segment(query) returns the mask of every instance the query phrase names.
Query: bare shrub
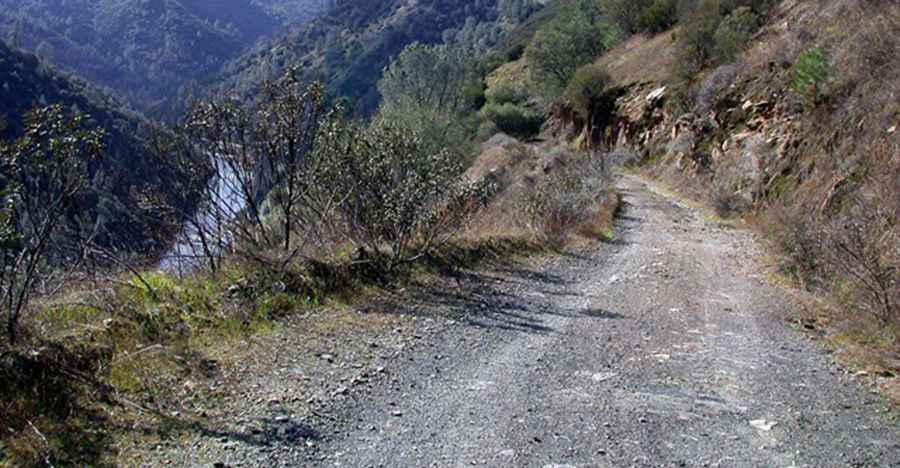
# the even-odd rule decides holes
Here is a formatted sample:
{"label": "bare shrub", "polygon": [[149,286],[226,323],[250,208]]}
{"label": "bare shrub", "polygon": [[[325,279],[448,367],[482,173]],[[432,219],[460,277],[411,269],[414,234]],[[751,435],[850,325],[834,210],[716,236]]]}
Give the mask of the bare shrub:
{"label": "bare shrub", "polygon": [[821,243],[820,227],[817,220],[809,214],[803,212],[803,208],[799,206],[790,207],[782,205],[770,208],[768,216],[770,229],[777,246],[782,254],[780,269],[800,283],[804,289],[809,289],[822,284],[823,254],[823,247]]}
{"label": "bare shrub", "polygon": [[734,64],[727,64],[718,67],[708,74],[708,75],[699,85],[697,89],[695,106],[698,113],[705,113],[711,110],[716,101],[720,96],[734,81],[738,74],[739,70],[738,66]]}
{"label": "bare shrub", "polygon": [[713,196],[713,206],[717,214],[725,219],[741,213],[749,209],[749,204],[745,198],[735,191],[720,187],[715,189]]}
{"label": "bare shrub", "polygon": [[202,259],[211,271],[218,271],[223,256],[232,252],[261,263],[281,268],[305,249],[308,243],[322,238],[321,229],[341,197],[341,193],[322,190],[322,178],[330,161],[312,157],[321,129],[336,117],[337,111],[326,103],[323,89],[319,84],[305,85],[299,82],[294,71],[288,71],[281,79],[263,85],[260,105],[250,109],[233,100],[197,103],[190,111],[184,123],[172,133],[160,133],[156,140],[158,153],[181,174],[191,175],[186,180],[173,181],[184,198],[195,200],[196,213],[173,208],[174,224],[186,226],[176,255]]}
{"label": "bare shrub", "polygon": [[35,110],[27,115],[24,135],[10,144],[0,144],[0,296],[6,317],[7,335],[10,343],[16,343],[19,320],[36,291],[49,292],[57,284],[65,282],[61,277],[81,264],[90,235],[81,232],[81,224],[72,213],[76,200],[89,180],[87,167],[103,153],[103,130],[85,128],[86,115],[68,115],[59,104]]}
{"label": "bare shrub", "polygon": [[596,231],[596,229],[585,225],[596,219],[603,207],[603,201],[610,187],[608,166],[602,156],[594,155],[579,155],[557,161],[557,166],[544,168],[550,173],[543,178],[535,181],[524,199],[524,211],[530,222],[533,231],[546,242],[556,247],[564,246],[573,234],[579,231]]}
{"label": "bare shrub", "polygon": [[846,214],[828,225],[824,235],[829,265],[851,284],[854,298],[860,308],[884,324],[900,322],[900,236],[898,232],[900,225],[893,207],[884,200],[867,198],[858,194],[853,198],[851,207]]}

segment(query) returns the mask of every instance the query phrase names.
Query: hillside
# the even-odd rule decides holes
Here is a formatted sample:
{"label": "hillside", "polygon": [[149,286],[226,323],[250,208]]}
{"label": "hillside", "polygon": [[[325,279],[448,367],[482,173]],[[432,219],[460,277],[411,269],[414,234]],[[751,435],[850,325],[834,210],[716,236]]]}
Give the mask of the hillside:
{"label": "hillside", "polygon": [[426,0],[422,1],[400,0],[354,1],[338,2],[330,12],[315,20],[268,41],[264,41],[223,68],[222,84],[214,87],[243,96],[249,96],[263,80],[278,76],[288,66],[298,67],[304,79],[317,79],[325,81],[331,95],[348,98],[362,114],[370,114],[378,106],[379,98],[375,85],[381,75],[382,70],[406,45],[416,42],[431,44],[442,42],[465,26],[474,30],[490,42],[492,37],[499,37],[496,22],[502,18],[497,4],[531,3],[530,1],[506,2],[471,0]]}
{"label": "hillside", "polygon": [[253,4],[258,5],[265,9],[272,15],[280,19],[286,24],[295,24],[304,23],[315,18],[337,4],[337,0],[252,0]]}
{"label": "hillside", "polygon": [[681,43],[672,37],[685,37],[687,24],[659,36],[636,36],[597,61],[607,72],[619,98],[604,120],[608,125],[594,132],[598,148],[628,148],[644,156],[644,170],[693,198],[713,206],[723,218],[742,219],[768,237],[779,276],[799,290],[804,305],[794,320],[835,347],[844,359],[878,376],[870,380],[896,399],[899,392],[894,377],[900,373],[897,326],[900,321],[900,106],[900,92],[900,8],[896,4],[846,0],[811,2],[786,0],[770,11],[761,26],[730,60],[712,59],[687,82],[678,74]]}
{"label": "hillside", "polygon": [[291,1],[273,1],[254,3],[248,1],[210,2],[206,0],[56,0],[40,1],[0,0],[0,37],[48,59],[51,63],[113,90],[126,98],[132,106],[149,114],[172,117],[183,94],[189,92],[190,82],[217,71],[220,66],[262,37],[272,34],[286,18],[279,18],[275,12],[289,7],[291,21],[302,21],[321,10],[321,2]]}
{"label": "hillside", "polygon": [[28,53],[14,50],[0,40],[0,113],[7,126],[0,135],[5,141],[21,135],[25,114],[38,107],[61,103],[67,109],[89,114],[88,126],[104,128],[107,132],[105,157],[92,167],[93,186],[85,192],[81,208],[100,220],[98,227],[100,235],[97,241],[146,253],[159,249],[158,238],[160,226],[139,207],[138,195],[142,193],[160,193],[166,175],[150,152],[145,142],[139,136],[148,123],[136,115],[124,112],[121,105],[115,99],[80,81],[58,72],[40,58]]}

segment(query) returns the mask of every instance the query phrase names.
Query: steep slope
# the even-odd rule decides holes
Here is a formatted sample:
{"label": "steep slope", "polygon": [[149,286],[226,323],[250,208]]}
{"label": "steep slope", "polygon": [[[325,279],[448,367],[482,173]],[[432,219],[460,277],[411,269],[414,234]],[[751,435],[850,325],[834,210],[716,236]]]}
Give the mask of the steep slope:
{"label": "steep slope", "polygon": [[158,223],[143,216],[137,197],[141,194],[164,193],[163,187],[166,176],[149,152],[145,142],[138,137],[146,123],[138,116],[121,111],[121,105],[112,98],[73,78],[63,75],[34,55],[13,49],[0,40],[0,115],[6,123],[6,128],[0,135],[4,139],[14,138],[22,131],[24,115],[36,107],[60,103],[71,110],[90,114],[90,125],[104,128],[108,133],[105,158],[92,168],[92,184],[84,200],[83,210],[100,219],[100,241],[108,240],[103,231],[113,233],[118,246],[127,246],[136,251],[152,251],[156,246]]}
{"label": "steep slope", "polygon": [[[156,0],[148,1],[126,0],[0,0],[0,37],[8,39],[18,46],[34,51],[56,65],[114,90],[128,99],[132,105],[151,114],[171,113],[169,100],[177,94],[187,82],[214,72],[226,61],[236,56],[259,38],[273,33],[280,21],[270,12],[249,0],[222,2],[211,2],[207,0]],[[306,2],[294,2],[301,9]]]}
{"label": "steep slope", "polygon": [[771,239],[781,272],[794,284],[831,300],[811,305],[800,321],[842,349],[845,356],[880,376],[873,379],[897,398],[900,363],[898,325],[900,321],[900,167],[900,55],[900,7],[896,3],[853,0],[802,1],[786,0],[772,11],[735,61],[704,68],[687,85],[673,73],[679,52],[673,37],[685,37],[683,28],[654,37],[636,37],[599,60],[621,95],[605,127],[596,131],[598,147],[628,147],[643,154],[647,172],[664,179],[683,192],[714,205],[724,217],[746,217]]}
{"label": "steep slope", "polygon": [[480,23],[498,20],[497,0],[465,0],[373,0],[367,1],[351,0],[339,3],[325,15],[307,24],[260,44],[224,67],[222,79],[225,83],[218,88],[245,96],[262,81],[278,75],[285,67],[297,66],[305,78],[325,80],[332,95],[348,97],[360,113],[371,113],[377,106],[378,96],[375,84],[381,75],[381,71],[401,49],[412,42],[433,43],[442,41],[446,36],[468,24],[472,27]]}

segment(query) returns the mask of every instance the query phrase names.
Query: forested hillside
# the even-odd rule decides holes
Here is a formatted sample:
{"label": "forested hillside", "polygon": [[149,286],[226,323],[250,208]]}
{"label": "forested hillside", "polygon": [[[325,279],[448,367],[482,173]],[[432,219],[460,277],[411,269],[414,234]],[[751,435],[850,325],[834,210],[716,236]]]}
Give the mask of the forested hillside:
{"label": "forested hillside", "polygon": [[337,4],[338,0],[252,0],[253,3],[262,7],[276,17],[282,20],[287,24],[293,24],[302,23],[313,19]]}
{"label": "forested hillside", "polygon": [[26,115],[35,109],[58,104],[68,113],[83,113],[89,116],[85,123],[87,127],[100,128],[106,131],[104,156],[89,166],[91,183],[81,190],[79,208],[95,222],[96,240],[102,244],[128,248],[132,251],[149,253],[160,246],[155,244],[159,227],[139,206],[139,194],[159,193],[166,174],[152,156],[145,142],[138,136],[147,123],[136,115],[123,112],[121,105],[113,98],[84,83],[58,72],[40,58],[28,53],[15,50],[0,41],[0,116],[5,124],[5,130],[0,129],[0,139],[9,140],[21,136],[26,125]]}
{"label": "forested hillside", "polygon": [[[213,2],[206,0],[0,0],[0,37],[19,47],[35,52],[57,66],[112,89],[126,98],[133,107],[155,116],[175,117],[179,103],[190,88],[189,82],[217,71],[220,66],[262,37],[272,34],[283,21],[306,19],[322,10],[322,1],[287,0]],[[285,12],[285,18],[278,17],[278,12]]]}
{"label": "forested hillside", "polygon": [[278,76],[286,67],[298,67],[305,80],[316,79],[325,81],[330,94],[348,98],[360,113],[369,114],[377,107],[379,96],[375,86],[383,69],[406,45],[416,42],[431,44],[453,39],[457,36],[481,48],[491,45],[501,37],[504,26],[526,17],[538,7],[534,0],[374,0],[338,2],[328,14],[268,41],[264,41],[242,56],[225,66],[219,88],[247,96],[264,80]]}

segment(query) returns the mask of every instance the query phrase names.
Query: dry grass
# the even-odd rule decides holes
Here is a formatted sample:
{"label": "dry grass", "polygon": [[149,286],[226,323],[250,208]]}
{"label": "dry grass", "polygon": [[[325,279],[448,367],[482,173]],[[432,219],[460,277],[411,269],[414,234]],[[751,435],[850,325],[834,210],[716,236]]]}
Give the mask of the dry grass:
{"label": "dry grass", "polygon": [[597,63],[606,70],[614,85],[623,86],[646,82],[667,83],[672,77],[676,58],[675,45],[677,28],[651,37],[643,35],[637,35],[630,38],[622,44],[614,48],[602,56]]}
{"label": "dry grass", "polygon": [[612,236],[612,225],[619,206],[619,196],[613,191],[601,155],[574,152],[564,146],[529,146],[498,136],[486,143],[481,154],[475,161],[467,176],[475,180],[486,177],[492,178],[500,190],[490,203],[469,225],[463,236],[467,239],[517,238],[541,243],[554,248],[562,248],[571,241],[595,240],[609,240]]}
{"label": "dry grass", "polygon": [[486,84],[488,88],[493,88],[505,84],[517,84],[521,85],[527,83],[529,75],[527,61],[523,58],[506,63],[499,67],[486,77]]}

